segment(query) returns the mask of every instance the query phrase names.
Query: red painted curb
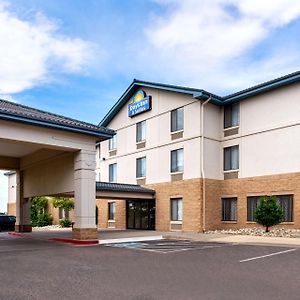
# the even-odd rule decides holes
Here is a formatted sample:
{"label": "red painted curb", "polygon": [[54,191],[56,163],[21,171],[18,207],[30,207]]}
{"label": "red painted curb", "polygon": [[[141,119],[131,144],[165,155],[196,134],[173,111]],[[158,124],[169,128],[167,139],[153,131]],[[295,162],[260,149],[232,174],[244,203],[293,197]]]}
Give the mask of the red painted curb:
{"label": "red painted curb", "polygon": [[23,237],[26,235],[22,233],[12,232],[8,232],[9,236],[10,235],[16,236]]}
{"label": "red painted curb", "polygon": [[63,238],[52,238],[48,240],[52,241],[76,245],[98,245],[99,241],[97,240],[79,240]]}

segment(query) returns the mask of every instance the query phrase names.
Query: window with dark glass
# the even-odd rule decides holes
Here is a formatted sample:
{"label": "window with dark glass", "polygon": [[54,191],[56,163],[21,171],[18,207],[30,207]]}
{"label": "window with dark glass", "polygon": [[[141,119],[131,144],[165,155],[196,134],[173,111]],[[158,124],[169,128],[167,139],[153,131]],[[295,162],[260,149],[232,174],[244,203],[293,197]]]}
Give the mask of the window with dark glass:
{"label": "window with dark glass", "polygon": [[172,110],[171,113],[171,132],[180,131],[178,130],[183,130],[184,126],[184,112],[183,108],[179,108],[175,110]]}
{"label": "window with dark glass", "polygon": [[184,162],[183,154],[183,149],[179,149],[171,151],[171,173],[176,172],[183,172]]}
{"label": "window with dark glass", "polygon": [[235,170],[239,169],[239,147],[237,144],[236,146],[232,146],[230,147],[224,148],[224,171]]}
{"label": "window with dark glass", "polygon": [[247,221],[251,222],[255,222],[255,220],[254,213],[259,203],[259,196],[250,196],[252,197],[247,197]]}
{"label": "window with dark glass", "polygon": [[275,197],[279,198],[278,199],[280,205],[284,213],[284,218],[283,222],[293,222],[293,196],[291,195],[280,195]]}
{"label": "window with dark glass", "polygon": [[136,161],[136,176],[137,178],[146,177],[146,157],[141,157],[143,158],[138,158]]}
{"label": "window with dark glass", "polygon": [[227,128],[239,126],[239,103],[235,103],[231,105],[229,105],[224,107],[224,126],[225,130]]}
{"label": "window with dark glass", "polygon": [[117,136],[116,134],[110,139],[109,140],[109,150],[116,150],[117,148]]}
{"label": "window with dark glass", "polygon": [[109,182],[116,182],[117,180],[117,165],[115,162],[114,164],[110,164],[109,167]]}
{"label": "window with dark glass", "polygon": [[237,198],[223,198],[222,201],[222,221],[237,221]]}
{"label": "window with dark glass", "polygon": [[108,205],[108,220],[115,220],[115,215],[116,203],[114,202],[109,202]]}
{"label": "window with dark glass", "polygon": [[146,139],[146,121],[143,121],[136,124],[136,142],[138,142],[145,141]]}
{"label": "window with dark glass", "polygon": [[178,198],[174,199],[171,199],[171,220],[174,221],[182,221],[183,205],[183,203],[182,198]]}

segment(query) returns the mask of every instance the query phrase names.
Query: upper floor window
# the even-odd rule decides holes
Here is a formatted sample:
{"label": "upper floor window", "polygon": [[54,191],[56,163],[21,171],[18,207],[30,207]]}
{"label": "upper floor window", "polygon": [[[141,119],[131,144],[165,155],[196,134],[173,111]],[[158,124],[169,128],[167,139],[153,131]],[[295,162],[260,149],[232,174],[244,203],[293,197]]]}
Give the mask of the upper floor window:
{"label": "upper floor window", "polygon": [[115,162],[114,164],[110,164],[109,167],[109,182],[116,182],[117,180],[117,165]]}
{"label": "upper floor window", "polygon": [[110,139],[109,140],[109,150],[116,150],[117,148],[117,136],[116,134]]}
{"label": "upper floor window", "polygon": [[229,105],[224,107],[224,126],[225,130],[227,128],[234,127],[239,125],[239,103],[235,103],[231,105]]}
{"label": "upper floor window", "polygon": [[146,121],[143,121],[136,124],[136,142],[138,142],[145,141],[146,137]]}
{"label": "upper floor window", "polygon": [[175,150],[171,151],[171,173],[176,172],[183,172],[184,164],[184,154],[183,149],[177,149],[179,150]]}
{"label": "upper floor window", "polygon": [[239,169],[239,147],[237,144],[236,146],[232,146],[230,147],[224,148],[224,171],[235,170]]}
{"label": "upper floor window", "polygon": [[171,132],[180,131],[178,130],[183,130],[184,126],[184,112],[183,108],[177,108],[179,109],[172,110],[171,113]]}
{"label": "upper floor window", "polygon": [[139,178],[146,177],[146,157],[141,157],[143,158],[138,158],[136,161],[136,177]]}

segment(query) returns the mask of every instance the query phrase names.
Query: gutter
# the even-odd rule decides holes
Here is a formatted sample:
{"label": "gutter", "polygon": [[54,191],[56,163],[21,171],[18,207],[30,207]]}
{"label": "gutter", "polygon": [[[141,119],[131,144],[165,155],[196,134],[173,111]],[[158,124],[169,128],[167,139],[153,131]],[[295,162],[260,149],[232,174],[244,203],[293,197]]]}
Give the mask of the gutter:
{"label": "gutter", "polygon": [[202,231],[205,232],[206,228],[206,199],[205,180],[204,160],[204,107],[210,100],[211,102],[212,97],[213,96],[209,95],[208,99],[205,101],[201,103],[200,112],[200,134],[201,138],[200,143],[200,158],[201,168],[202,188],[202,218],[203,216],[202,223]]}

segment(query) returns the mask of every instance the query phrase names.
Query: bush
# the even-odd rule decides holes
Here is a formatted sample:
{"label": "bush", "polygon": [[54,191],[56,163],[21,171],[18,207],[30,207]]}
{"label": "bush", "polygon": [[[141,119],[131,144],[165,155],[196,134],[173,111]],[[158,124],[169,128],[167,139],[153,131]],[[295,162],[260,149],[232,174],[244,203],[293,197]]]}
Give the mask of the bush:
{"label": "bush", "polygon": [[60,222],[58,223],[62,226],[60,227],[71,227],[72,223],[71,220],[67,219],[62,219],[58,221]]}
{"label": "bush", "polygon": [[278,202],[276,196],[263,196],[265,197],[260,197],[260,201],[254,213],[255,219],[257,223],[266,227],[266,232],[269,232],[269,227],[276,225],[282,222],[284,218],[284,213],[281,207]]}
{"label": "bush", "polygon": [[43,226],[47,226],[52,224],[52,216],[48,213],[41,213],[43,214],[39,214],[39,215],[35,221],[34,223],[32,220],[32,226],[43,227]]}
{"label": "bush", "polygon": [[32,198],[31,205],[31,218],[32,226],[37,227],[35,226],[40,227],[50,225],[52,224],[52,216],[48,213],[46,211],[48,203],[47,197],[39,196],[37,197]]}

